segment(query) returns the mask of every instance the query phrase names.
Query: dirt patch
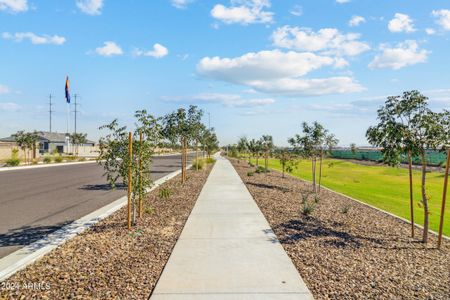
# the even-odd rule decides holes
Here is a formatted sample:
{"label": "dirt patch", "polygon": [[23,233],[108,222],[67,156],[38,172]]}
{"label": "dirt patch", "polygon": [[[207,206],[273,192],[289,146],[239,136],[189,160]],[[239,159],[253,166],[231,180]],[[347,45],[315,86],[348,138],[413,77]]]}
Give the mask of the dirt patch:
{"label": "dirt patch", "polygon": [[182,186],[178,176],[159,187],[167,187],[172,191],[169,199],[162,199],[158,197],[159,189],[153,190],[144,202],[144,214],[136,229],[132,231],[126,230],[126,207],[122,209],[85,232],[72,239],[45,256],[36,263],[17,273],[4,282],[0,291],[0,299],[122,299],[147,299],[155,286],[187,219],[212,167],[208,166],[207,170],[199,171],[188,170],[188,181]]}
{"label": "dirt patch", "polygon": [[[267,174],[255,174],[249,177],[246,172],[253,170],[244,162],[231,161],[245,183],[282,244],[316,299],[450,299],[450,241],[444,240],[442,250],[435,249],[436,237],[431,234],[428,248],[420,242],[421,230],[417,228],[416,239],[410,238],[410,226],[405,222],[330,191],[323,189],[313,212],[308,217],[302,214],[301,195],[311,191],[311,184],[289,176],[283,179],[280,173],[273,171]],[[310,201],[315,204],[314,197],[310,196]]]}

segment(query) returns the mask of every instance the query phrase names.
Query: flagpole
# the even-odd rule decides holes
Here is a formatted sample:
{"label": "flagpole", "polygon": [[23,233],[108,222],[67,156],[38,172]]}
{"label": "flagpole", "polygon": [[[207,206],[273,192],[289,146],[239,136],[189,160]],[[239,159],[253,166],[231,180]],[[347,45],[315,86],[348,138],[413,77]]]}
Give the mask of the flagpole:
{"label": "flagpole", "polygon": [[70,153],[70,134],[69,130],[70,118],[70,103],[67,103],[67,133],[68,137],[67,144],[67,152]]}

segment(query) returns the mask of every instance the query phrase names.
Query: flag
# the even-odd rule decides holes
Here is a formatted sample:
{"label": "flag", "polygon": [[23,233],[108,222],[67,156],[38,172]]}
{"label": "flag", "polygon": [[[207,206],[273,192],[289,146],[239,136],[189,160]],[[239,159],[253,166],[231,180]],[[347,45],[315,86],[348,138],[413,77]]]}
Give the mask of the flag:
{"label": "flag", "polygon": [[70,103],[70,99],[71,101],[70,97],[69,84],[69,78],[67,75],[66,79],[65,90],[65,95],[66,101],[69,105]]}

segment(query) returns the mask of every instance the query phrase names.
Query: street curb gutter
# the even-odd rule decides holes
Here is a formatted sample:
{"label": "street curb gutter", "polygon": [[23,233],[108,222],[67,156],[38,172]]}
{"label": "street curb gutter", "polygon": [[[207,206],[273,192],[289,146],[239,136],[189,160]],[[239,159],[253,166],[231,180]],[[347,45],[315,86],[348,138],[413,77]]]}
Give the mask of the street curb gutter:
{"label": "street curb gutter", "polygon": [[[127,195],[81,218],[63,227],[43,238],[8,255],[0,260],[0,282],[4,281],[18,271],[26,267],[64,243],[117,211],[127,204]],[[175,177],[181,173],[181,170],[177,170],[155,181],[153,187],[147,190],[149,192],[155,189],[167,181]],[[189,164],[186,169],[192,168],[192,164]]]}

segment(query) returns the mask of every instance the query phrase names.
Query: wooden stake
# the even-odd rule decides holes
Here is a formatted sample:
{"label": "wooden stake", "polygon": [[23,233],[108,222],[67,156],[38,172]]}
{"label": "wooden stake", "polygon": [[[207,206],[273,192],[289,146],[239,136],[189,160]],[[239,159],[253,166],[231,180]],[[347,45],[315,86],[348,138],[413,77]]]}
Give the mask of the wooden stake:
{"label": "wooden stake", "polygon": [[440,249],[442,241],[443,229],[444,217],[446,201],[448,182],[449,171],[450,163],[450,149],[448,149],[447,152],[447,158],[446,169],[444,179],[444,184],[443,195],[441,211],[440,220],[439,230],[438,241],[438,249]]}
{"label": "wooden stake", "polygon": [[318,191],[320,194],[321,188],[321,184],[322,172],[323,156],[323,150],[321,150],[320,157],[319,175],[319,184]]}
{"label": "wooden stake", "polygon": [[129,132],[129,150],[128,148],[129,156],[128,175],[128,224],[128,229],[131,229],[131,216],[132,188],[132,162],[133,156],[132,151],[132,140],[133,142],[132,134],[133,133]]}
{"label": "wooden stake", "polygon": [[140,134],[139,161],[139,198],[138,215],[140,219],[142,216],[142,174],[142,153],[143,135],[141,130],[139,133]]}
{"label": "wooden stake", "polygon": [[413,184],[412,165],[412,155],[410,150],[408,153],[409,172],[409,176],[410,196],[410,209],[411,229],[411,235],[414,239],[415,233],[414,214],[414,210],[413,191]]}

